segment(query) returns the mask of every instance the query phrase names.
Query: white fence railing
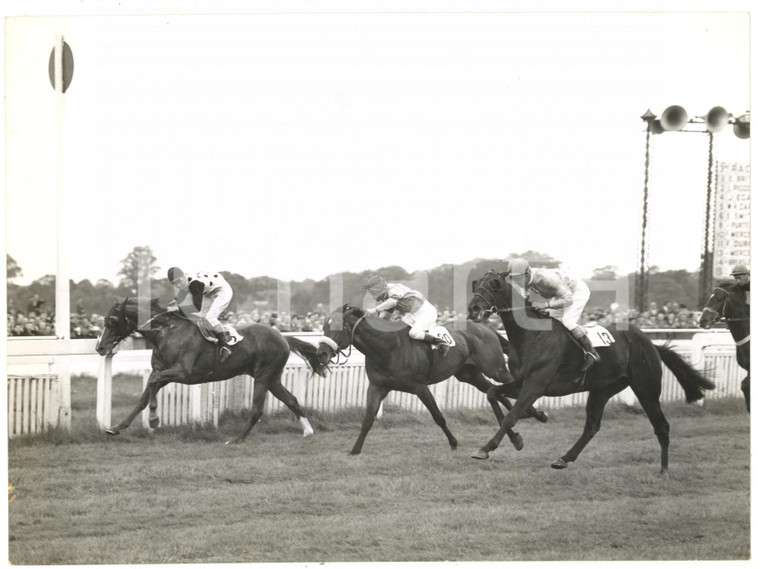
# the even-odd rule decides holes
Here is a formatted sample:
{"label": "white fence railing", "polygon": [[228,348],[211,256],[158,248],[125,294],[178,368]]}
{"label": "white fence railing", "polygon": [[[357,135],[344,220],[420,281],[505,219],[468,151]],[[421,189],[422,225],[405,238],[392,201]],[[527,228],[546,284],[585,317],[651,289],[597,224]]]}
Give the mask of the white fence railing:
{"label": "white fence railing", "polygon": [[[49,425],[69,426],[70,389],[69,370],[75,360],[97,371],[97,421],[102,426],[111,426],[111,358],[102,358],[94,354],[94,341],[79,340],[77,344],[51,354],[49,346],[31,343],[12,349],[9,341],[8,369],[27,370],[8,377],[9,435],[37,432]],[[254,381],[246,375],[224,381],[192,386],[171,383],[160,391],[158,410],[162,425],[177,425],[194,422],[218,424],[219,416],[226,410],[237,411],[250,408]],[[367,382],[362,355],[355,351],[347,364],[334,367],[326,378],[311,375],[304,362],[297,356],[291,355],[282,378],[283,385],[294,394],[304,409],[330,413],[348,407],[361,407],[365,405]],[[678,340],[671,347],[698,369],[709,369],[718,389],[707,393],[707,400],[740,396],[740,383],[745,374],[736,362],[734,344],[725,330],[695,334],[693,340]],[[440,409],[479,409],[488,407],[485,395],[473,387],[452,378],[430,387]],[[148,379],[150,367],[150,350],[122,350],[113,360],[120,368],[143,373],[144,383]],[[562,397],[538,399],[536,406],[549,410],[563,407],[586,404],[586,392]],[[385,399],[385,404],[413,411],[426,411],[424,406],[415,395],[394,391]],[[683,401],[683,391],[673,375],[664,367],[662,401]],[[285,408],[280,401],[269,394],[265,410],[270,413]],[[630,389],[626,389],[612,400],[633,404],[636,400]],[[63,370],[65,376],[57,379],[50,371]],[[141,417],[147,427],[148,410]]]}

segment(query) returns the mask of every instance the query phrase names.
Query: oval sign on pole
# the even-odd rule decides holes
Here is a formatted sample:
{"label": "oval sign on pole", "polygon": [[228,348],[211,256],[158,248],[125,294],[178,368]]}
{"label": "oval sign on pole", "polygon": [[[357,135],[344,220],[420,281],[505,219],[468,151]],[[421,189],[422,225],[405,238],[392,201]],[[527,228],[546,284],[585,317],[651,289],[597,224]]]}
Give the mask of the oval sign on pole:
{"label": "oval sign on pole", "polygon": [[[73,76],[73,71],[74,67],[72,50],[68,44],[64,41],[63,43],[62,58],[62,80],[63,82],[62,89],[65,93],[70,84]],[[54,47],[50,54],[49,63],[49,76],[51,84],[55,90],[55,49]]]}

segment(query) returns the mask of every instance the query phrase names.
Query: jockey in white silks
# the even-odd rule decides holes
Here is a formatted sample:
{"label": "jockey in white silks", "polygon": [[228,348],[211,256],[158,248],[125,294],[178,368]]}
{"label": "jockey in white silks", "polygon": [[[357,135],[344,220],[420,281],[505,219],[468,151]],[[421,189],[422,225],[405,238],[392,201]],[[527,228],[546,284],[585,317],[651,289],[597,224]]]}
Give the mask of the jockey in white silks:
{"label": "jockey in white silks", "polygon": [[549,315],[561,321],[582,346],[585,354],[585,359],[582,369],[583,373],[601,358],[592,345],[583,327],[578,324],[584,308],[590,297],[590,290],[584,281],[558,269],[532,268],[524,258],[516,258],[509,262],[509,278],[524,290],[537,294],[547,300],[531,302],[534,307],[548,311]]}
{"label": "jockey in white silks", "polygon": [[387,283],[382,276],[373,276],[367,283],[366,290],[378,303],[375,307],[367,310],[368,314],[377,315],[394,310],[402,314],[401,321],[410,326],[409,335],[412,339],[424,341],[434,345],[439,344],[445,345],[445,341],[426,332],[437,323],[437,310],[421,293],[398,283]]}
{"label": "jockey in white silks", "polygon": [[[169,312],[180,310],[205,320],[215,333],[221,348],[219,363],[223,363],[231,353],[229,345],[230,335],[223,327],[219,321],[219,317],[229,304],[233,296],[232,288],[219,273],[201,272],[194,274],[185,274],[179,267],[171,267],[168,272],[168,277],[174,287],[175,299],[168,307]],[[186,301],[192,299],[192,308]]]}

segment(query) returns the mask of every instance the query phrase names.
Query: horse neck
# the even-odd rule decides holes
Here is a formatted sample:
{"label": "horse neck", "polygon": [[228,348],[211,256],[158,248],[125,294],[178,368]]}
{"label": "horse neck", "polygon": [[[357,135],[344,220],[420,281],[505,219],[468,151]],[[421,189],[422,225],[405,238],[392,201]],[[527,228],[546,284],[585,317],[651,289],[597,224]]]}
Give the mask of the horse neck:
{"label": "horse neck", "polygon": [[394,349],[396,333],[392,332],[384,332],[378,330],[372,333],[372,324],[365,318],[357,327],[354,333],[353,342],[357,349],[366,356],[374,355],[382,358],[389,357],[392,353]]}
{"label": "horse neck", "polygon": [[738,342],[749,336],[750,332],[750,324],[749,320],[735,320],[737,321],[728,320],[727,323],[728,328],[735,342]]}

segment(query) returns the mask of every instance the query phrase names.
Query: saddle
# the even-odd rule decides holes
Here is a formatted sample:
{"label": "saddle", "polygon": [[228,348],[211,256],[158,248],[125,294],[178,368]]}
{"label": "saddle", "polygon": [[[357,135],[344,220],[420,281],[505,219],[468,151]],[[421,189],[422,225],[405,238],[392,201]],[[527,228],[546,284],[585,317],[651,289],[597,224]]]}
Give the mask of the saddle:
{"label": "saddle", "polygon": [[433,350],[439,350],[445,348],[447,350],[456,345],[456,344],[448,329],[440,325],[434,325],[428,330],[426,332],[442,340],[442,344],[436,344],[431,346]]}
{"label": "saddle", "polygon": [[[197,320],[195,323],[204,339],[210,343],[217,344],[218,340],[214,331],[210,325],[204,320]],[[232,325],[226,323],[221,325],[224,330],[229,336],[228,346],[233,346],[239,342],[242,341],[243,337]]]}

